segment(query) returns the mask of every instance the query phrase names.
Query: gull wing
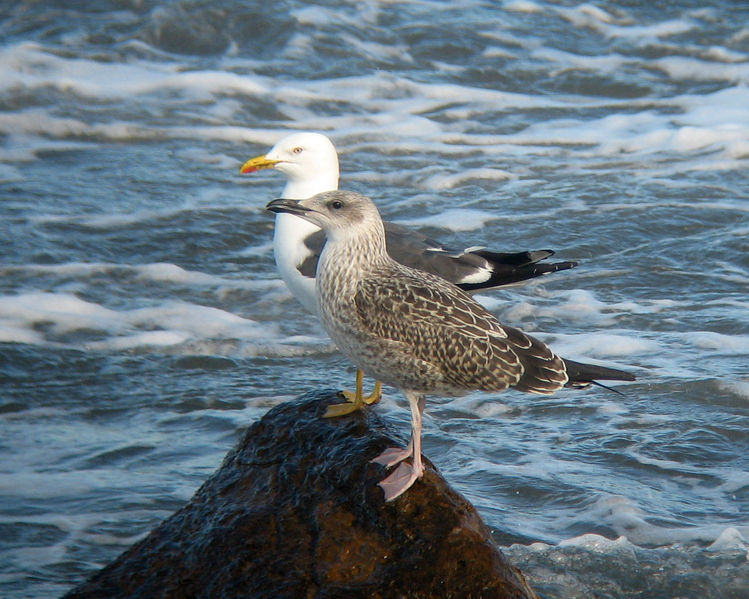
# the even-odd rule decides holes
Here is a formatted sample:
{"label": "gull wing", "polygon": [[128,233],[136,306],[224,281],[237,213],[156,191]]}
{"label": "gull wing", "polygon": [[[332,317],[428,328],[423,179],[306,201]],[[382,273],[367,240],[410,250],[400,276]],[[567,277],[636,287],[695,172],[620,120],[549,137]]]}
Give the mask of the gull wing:
{"label": "gull wing", "polygon": [[359,282],[354,300],[361,325],[372,335],[401,343],[403,353],[427,362],[440,369],[447,381],[459,388],[497,391],[513,386],[521,390],[539,393],[550,393],[562,387],[567,380],[563,361],[552,353],[544,344],[514,328],[501,325],[496,318],[459,289],[436,276],[412,271],[405,268],[394,268],[392,272],[379,272]]}
{"label": "gull wing", "polygon": [[[475,291],[513,284],[576,266],[577,262],[541,262],[555,254],[550,250],[526,251],[513,253],[493,252],[483,248],[451,249],[417,231],[393,223],[385,222],[388,253],[396,262],[414,269],[435,274],[468,291]],[[318,230],[303,239],[308,254],[298,268],[302,275],[311,278],[315,276],[318,261],[325,242],[325,234]]]}
{"label": "gull wing", "polygon": [[446,247],[437,241],[417,231],[389,222],[384,222],[388,253],[397,262],[408,267],[438,275],[467,291],[486,289],[520,282],[554,272],[570,269],[578,264],[574,262],[541,262],[555,254],[550,250],[526,251],[510,253],[490,251],[479,247],[474,247],[461,250]]}

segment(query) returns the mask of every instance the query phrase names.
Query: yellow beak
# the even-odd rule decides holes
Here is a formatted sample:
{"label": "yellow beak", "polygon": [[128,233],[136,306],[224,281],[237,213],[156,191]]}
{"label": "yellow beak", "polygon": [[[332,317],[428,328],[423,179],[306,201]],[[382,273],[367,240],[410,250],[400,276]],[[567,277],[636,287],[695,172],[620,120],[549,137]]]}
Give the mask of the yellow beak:
{"label": "yellow beak", "polygon": [[241,174],[245,174],[255,172],[255,171],[274,167],[280,160],[270,160],[264,154],[250,159],[241,166],[239,172]]}

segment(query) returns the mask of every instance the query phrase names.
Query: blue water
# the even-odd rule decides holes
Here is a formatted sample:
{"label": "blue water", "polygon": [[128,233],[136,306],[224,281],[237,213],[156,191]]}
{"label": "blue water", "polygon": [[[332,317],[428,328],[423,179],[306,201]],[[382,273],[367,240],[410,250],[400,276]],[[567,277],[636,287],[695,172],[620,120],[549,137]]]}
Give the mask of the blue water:
{"label": "blue water", "polygon": [[[157,0],[79,4],[21,1],[0,6],[0,588],[2,597],[55,597],[87,577],[183,504],[219,464],[246,426],[273,406],[315,387],[352,387],[353,367],[334,351],[320,326],[288,293],[276,273],[270,249],[273,218],[263,208],[284,186],[281,174],[266,171],[240,178],[237,167],[293,130],[325,131],[340,149],[343,187],[373,196],[383,214],[455,246],[483,245],[497,250],[556,249],[558,259],[581,261],[577,269],[478,298],[501,319],[542,337],[561,355],[633,370],[639,381],[620,387],[623,397],[600,389],[539,398],[513,392],[428,401],[424,450],[452,484],[476,505],[500,543],[546,597],[744,597],[749,586],[749,269],[749,8],[735,2],[459,2],[260,3]],[[390,389],[376,410],[406,433],[409,413],[399,391]]]}

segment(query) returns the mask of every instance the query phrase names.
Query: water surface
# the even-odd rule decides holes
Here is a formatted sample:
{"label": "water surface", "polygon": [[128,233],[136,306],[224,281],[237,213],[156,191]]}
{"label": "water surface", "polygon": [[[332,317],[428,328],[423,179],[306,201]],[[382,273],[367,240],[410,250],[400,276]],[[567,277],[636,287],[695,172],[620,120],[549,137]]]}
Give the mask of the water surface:
{"label": "water surface", "polygon": [[[351,387],[354,368],[334,351],[319,324],[298,305],[279,280],[271,257],[272,217],[263,206],[283,188],[278,172],[238,177],[238,166],[295,129],[327,132],[340,150],[343,187],[371,195],[385,216],[459,247],[482,245],[498,250],[555,249],[559,259],[581,261],[577,269],[512,289],[480,294],[479,299],[504,321],[535,333],[565,356],[631,369],[639,378],[619,395],[599,389],[540,398],[514,392],[429,400],[424,450],[453,485],[475,504],[511,557],[547,597],[741,597],[749,586],[747,554],[749,535],[749,193],[749,10],[739,3],[561,2],[435,2],[262,3],[148,0],[69,7],[66,3],[22,1],[0,7],[0,582],[4,597],[55,597],[103,566],[189,499],[247,427],[273,406],[315,387]],[[377,410],[406,433],[409,415],[400,393],[390,388]]]}

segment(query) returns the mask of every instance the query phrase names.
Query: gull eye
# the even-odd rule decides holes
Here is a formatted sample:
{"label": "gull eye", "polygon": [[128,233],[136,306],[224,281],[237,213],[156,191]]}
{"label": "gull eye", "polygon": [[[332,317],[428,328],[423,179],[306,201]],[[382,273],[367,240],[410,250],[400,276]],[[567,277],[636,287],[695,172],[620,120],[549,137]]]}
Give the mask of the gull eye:
{"label": "gull eye", "polygon": [[293,148],[292,152],[297,155],[302,153],[304,149],[300,146],[296,146],[298,147]]}
{"label": "gull eye", "polygon": [[344,205],[342,201],[338,200],[332,200],[334,201],[330,202],[329,206],[335,210],[340,210]]}

